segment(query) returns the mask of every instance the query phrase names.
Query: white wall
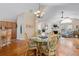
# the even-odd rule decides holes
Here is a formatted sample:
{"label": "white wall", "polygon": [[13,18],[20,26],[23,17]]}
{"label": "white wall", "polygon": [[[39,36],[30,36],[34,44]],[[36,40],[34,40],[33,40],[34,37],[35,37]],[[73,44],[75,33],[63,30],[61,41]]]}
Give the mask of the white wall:
{"label": "white wall", "polygon": [[[34,22],[35,18],[33,13],[30,11],[28,11],[18,17],[17,22],[17,39],[21,39],[21,40],[25,39],[25,35],[26,37],[25,33],[27,33],[28,38],[32,37],[35,33],[34,30],[35,32],[35,24],[34,26],[35,23]],[[20,26],[22,26],[22,35],[20,32]]]}
{"label": "white wall", "polygon": [[[24,15],[20,15],[19,17],[18,15],[17,22],[17,39],[23,39],[24,37],[23,38],[24,32]],[[23,33],[21,35],[20,30],[20,26],[22,26],[22,31]]]}
{"label": "white wall", "polygon": [[17,15],[25,11],[32,9],[32,10],[37,8],[38,5],[35,3],[0,3],[0,19],[7,19],[16,20]]}

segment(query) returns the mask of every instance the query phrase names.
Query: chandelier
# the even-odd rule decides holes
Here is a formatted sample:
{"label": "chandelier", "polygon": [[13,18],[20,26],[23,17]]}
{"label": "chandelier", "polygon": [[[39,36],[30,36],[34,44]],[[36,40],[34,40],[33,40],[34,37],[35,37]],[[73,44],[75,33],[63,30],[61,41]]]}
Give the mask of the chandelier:
{"label": "chandelier", "polygon": [[38,10],[35,12],[34,13],[37,18],[41,18],[44,14],[44,12],[42,12],[40,3],[39,2]]}

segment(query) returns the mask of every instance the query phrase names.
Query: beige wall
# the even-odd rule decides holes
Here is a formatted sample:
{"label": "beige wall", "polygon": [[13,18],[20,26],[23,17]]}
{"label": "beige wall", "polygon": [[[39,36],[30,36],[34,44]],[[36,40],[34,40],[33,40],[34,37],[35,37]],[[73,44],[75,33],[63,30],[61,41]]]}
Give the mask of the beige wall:
{"label": "beige wall", "polygon": [[27,33],[28,37],[36,36],[35,35],[35,23],[36,25],[35,20],[36,20],[34,14],[31,12],[27,12],[27,14],[25,14],[25,23],[24,21],[25,27],[25,32]]}

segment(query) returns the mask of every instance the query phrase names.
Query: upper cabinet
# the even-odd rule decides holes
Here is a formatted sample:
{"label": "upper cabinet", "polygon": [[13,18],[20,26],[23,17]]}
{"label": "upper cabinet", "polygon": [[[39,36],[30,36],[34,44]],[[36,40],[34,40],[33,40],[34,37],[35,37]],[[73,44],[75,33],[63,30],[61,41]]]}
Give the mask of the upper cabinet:
{"label": "upper cabinet", "polygon": [[5,29],[15,29],[16,27],[16,22],[6,21],[0,21],[0,28],[1,30],[3,26]]}
{"label": "upper cabinet", "polygon": [[12,32],[11,36],[11,39],[16,39],[16,27],[17,29],[16,24],[17,26],[16,22],[10,21],[0,21],[0,30],[5,30],[5,31],[9,29],[13,30],[12,31],[11,34]]}

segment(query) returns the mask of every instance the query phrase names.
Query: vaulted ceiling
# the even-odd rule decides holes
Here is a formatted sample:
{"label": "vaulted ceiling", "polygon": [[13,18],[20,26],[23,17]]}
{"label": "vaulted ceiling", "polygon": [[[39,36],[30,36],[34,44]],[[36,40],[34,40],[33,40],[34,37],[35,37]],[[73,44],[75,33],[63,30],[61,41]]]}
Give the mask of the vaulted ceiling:
{"label": "vaulted ceiling", "polygon": [[[65,4],[63,3],[41,3],[41,5],[43,5],[47,6],[47,10],[45,11],[45,15],[40,19],[46,22],[55,22],[61,19],[61,12],[63,9],[64,13],[64,17],[78,18],[79,18],[79,4],[75,3],[74,4],[72,3],[68,3],[70,4],[66,3]],[[38,7],[38,4],[36,3],[0,3],[0,19],[10,19],[15,20],[18,14],[19,14],[27,10],[31,10],[36,11]]]}

